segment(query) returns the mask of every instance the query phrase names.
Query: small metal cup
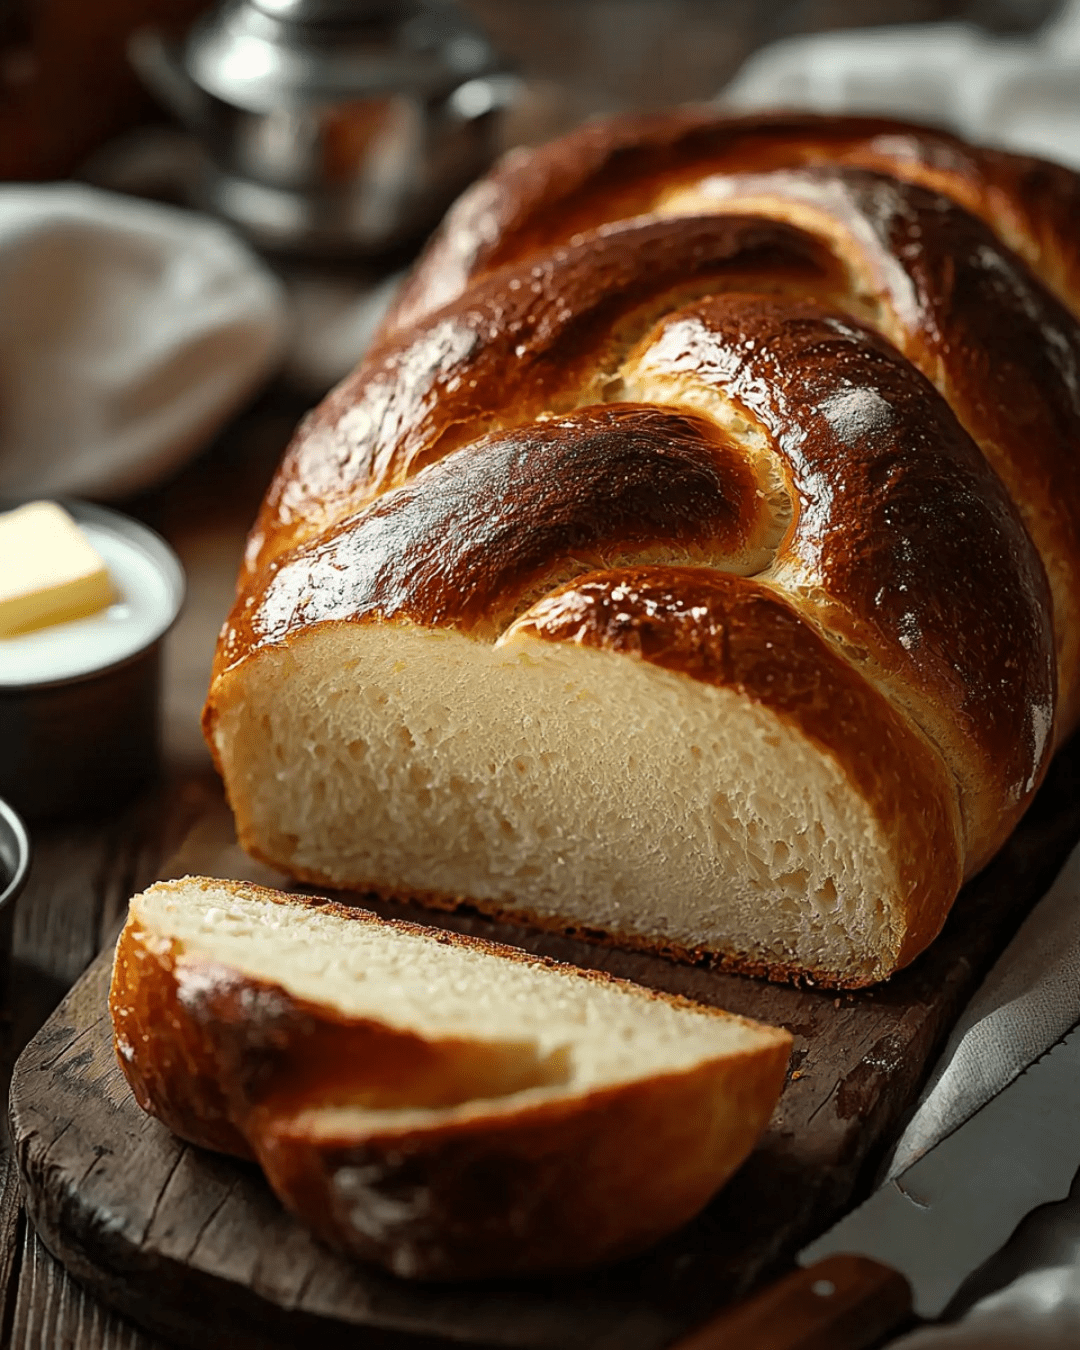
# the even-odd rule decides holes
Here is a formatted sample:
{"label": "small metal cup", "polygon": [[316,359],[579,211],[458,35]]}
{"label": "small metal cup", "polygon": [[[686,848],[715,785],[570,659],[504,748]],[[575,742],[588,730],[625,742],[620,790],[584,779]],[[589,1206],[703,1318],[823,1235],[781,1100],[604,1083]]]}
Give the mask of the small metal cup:
{"label": "small metal cup", "polygon": [[128,541],[153,563],[165,582],[168,601],[150,640],[122,659],[74,677],[0,686],[0,794],[30,820],[98,813],[119,804],[155,775],[160,760],[160,670],[161,640],[179,613],[185,592],[184,573],[173,551],[155,532],[127,516],[83,502],[64,501],[65,508],[79,523],[98,522]]}
{"label": "small metal cup", "polygon": [[12,943],[15,903],[26,882],[31,860],[31,848],[28,834],[20,818],[6,802],[0,799],[0,1008],[6,1008],[9,980],[9,972]]}

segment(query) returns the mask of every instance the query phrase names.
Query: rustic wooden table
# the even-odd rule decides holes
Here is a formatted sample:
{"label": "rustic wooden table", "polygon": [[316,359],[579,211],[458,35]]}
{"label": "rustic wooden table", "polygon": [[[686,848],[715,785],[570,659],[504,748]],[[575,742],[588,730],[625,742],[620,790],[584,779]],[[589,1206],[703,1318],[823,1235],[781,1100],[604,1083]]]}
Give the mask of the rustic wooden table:
{"label": "rustic wooden table", "polygon": [[[304,403],[277,389],[237,419],[209,451],[163,488],[120,506],[159,530],[176,549],[186,569],[189,589],[185,610],[166,641],[164,700],[164,771],[161,781],[122,810],[99,819],[33,828],[34,859],[29,881],[17,907],[10,1006],[0,1029],[4,1100],[14,1060],[69,987],[114,933],[129,896],[150,882],[219,787],[198,729],[216,633],[229,605],[247,527]],[[83,1292],[40,1243],[22,1208],[17,1176],[6,1141],[0,1159],[0,1347],[22,1350],[152,1350],[160,1344]]]}

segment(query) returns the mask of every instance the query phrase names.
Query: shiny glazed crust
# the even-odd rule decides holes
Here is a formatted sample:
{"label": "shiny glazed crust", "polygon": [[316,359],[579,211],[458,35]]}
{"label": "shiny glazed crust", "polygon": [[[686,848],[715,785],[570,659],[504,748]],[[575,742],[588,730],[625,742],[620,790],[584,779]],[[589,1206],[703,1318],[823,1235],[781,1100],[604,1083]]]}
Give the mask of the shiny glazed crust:
{"label": "shiny glazed crust", "polygon": [[[851,777],[891,833],[903,865],[908,931],[893,964],[907,962],[939,931],[960,883],[993,856],[1030,802],[1054,747],[1080,718],[1080,376],[1080,177],[1044,162],[968,146],[945,134],[881,119],[786,116],[734,118],[696,109],[591,126],[551,146],[513,155],[462,197],[429,247],[365,362],[302,424],[252,530],[235,608],[221,635],[205,721],[247,848],[290,869],[253,827],[218,734],[219,716],[244,701],[248,664],[332,625],[403,623],[501,644],[514,635],[593,647],[737,689],[792,723]],[[773,699],[806,648],[771,645],[750,670],[700,659],[756,609],[763,616],[787,611],[859,693],[860,717],[816,717]],[[660,606],[677,615],[698,583],[711,595],[697,637],[653,642],[613,635],[611,598],[636,586],[649,567],[651,632]],[[857,779],[871,744],[878,756],[878,783]],[[382,890],[378,877],[349,883]],[[811,974],[776,965],[769,974]]]}
{"label": "shiny glazed crust", "polygon": [[[110,998],[118,1060],[141,1107],[194,1144],[258,1161],[282,1202],[331,1246],[407,1276],[443,1279],[574,1269],[639,1251],[692,1217],[743,1161],[770,1117],[784,1080],[791,1043],[787,1032],[761,1027],[755,1048],[619,1085],[514,1107],[498,1100],[513,1088],[500,1046],[453,1038],[437,1041],[375,1021],[349,1019],[222,965],[183,955],[176,942],[148,932],[131,916],[118,942]],[[465,936],[387,920],[320,899],[285,895],[248,885],[187,879],[169,888],[223,887],[290,906],[324,908],[352,922],[425,936],[442,945],[473,948],[512,963],[539,963],[572,979],[625,987],[635,995],[741,1022],[724,1013]],[[316,1126],[319,1107],[360,1102],[372,1109],[413,1106],[403,1123],[344,1130]],[[450,1114],[440,1108],[464,1101],[471,1109]]]}
{"label": "shiny glazed crust", "polygon": [[863,168],[935,191],[986,222],[999,237],[1042,275],[1051,289],[1074,306],[1080,289],[1080,243],[1074,226],[1080,211],[1080,178],[1071,170],[1039,159],[970,145],[949,133],[888,118],[791,113],[727,116],[707,106],[625,117],[594,123],[538,149],[516,151],[465,193],[447,215],[385,323],[383,333],[405,328],[457,297],[476,277],[610,223],[653,212],[667,194],[711,176],[825,165]]}

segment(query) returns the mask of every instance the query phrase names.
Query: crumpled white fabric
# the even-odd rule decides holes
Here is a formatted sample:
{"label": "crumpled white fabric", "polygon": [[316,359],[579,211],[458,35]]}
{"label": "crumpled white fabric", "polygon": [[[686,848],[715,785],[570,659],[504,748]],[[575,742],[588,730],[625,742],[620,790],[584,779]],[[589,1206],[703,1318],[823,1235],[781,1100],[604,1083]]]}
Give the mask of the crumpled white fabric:
{"label": "crumpled white fabric", "polygon": [[[1080,850],[1077,846],[1050,889],[1029,916],[966,1008],[930,1077],[914,1115],[889,1161],[888,1176],[896,1177],[1011,1082],[1080,1020]],[[1080,1345],[1080,1171],[1066,1200],[1038,1208],[1021,1223],[1009,1242],[977,1277],[985,1296],[956,1324],[916,1332],[895,1344],[905,1350],[1059,1350]],[[1032,1132],[1038,1135],[1040,1121],[1031,1121]],[[1080,1155],[1080,1122],[1076,1154]]]}
{"label": "crumpled white fabric", "polygon": [[1080,1250],[1078,1245],[1068,1254],[1065,1263],[1028,1271],[1004,1288],[981,1301],[959,1322],[941,1324],[915,1332],[891,1343],[891,1350],[1075,1350],[1080,1343]]}
{"label": "crumpled white fabric", "polygon": [[958,1126],[1068,1032],[1080,1018],[1080,846],[1070,856],[1052,887],[1030,914],[1007,949],[985,979],[955,1027],[923,1093],[915,1113],[889,1161],[888,1178],[896,1177]]}
{"label": "crumpled white fabric", "polygon": [[1080,168],[1080,0],[1070,0],[1058,17],[1033,37],[1001,39],[961,23],[888,27],[797,37],[778,42],[752,55],[721,94],[722,102],[745,110],[769,107],[805,108],[825,112],[884,113],[942,124],[975,141],[1035,154]]}
{"label": "crumpled white fabric", "polygon": [[72,494],[112,497],[147,487],[197,452],[273,371],[284,351],[287,307],[280,283],[225,226],[201,215],[76,184],[0,185],[0,497]]}
{"label": "crumpled white fabric", "polygon": [[[1080,1021],[1080,850],[1077,846],[1050,888],[984,981],[957,1024],[925,1088],[915,1114],[889,1160],[888,1177],[896,1177],[1001,1090]],[[1080,1171],[1067,1200],[1038,1208],[1022,1222],[1007,1245],[978,1276],[985,1294],[957,1324],[917,1332],[895,1344],[901,1350],[1007,1350],[1030,1346],[1034,1350],[1059,1350],[1080,1345]],[[1038,1132],[1041,1122],[1032,1120],[1032,1132]]]}
{"label": "crumpled white fabric", "polygon": [[[874,112],[938,123],[974,140],[1043,156],[1080,168],[1080,0],[1070,0],[1054,22],[1030,39],[1000,39],[961,24],[941,24],[814,35],[782,41],[754,55],[721,94],[721,103],[745,110],[777,106],[829,112]],[[977,992],[953,1032],[887,1169],[895,1177],[987,1102],[1080,1020],[1080,851],[1079,847]],[[983,1296],[960,1321],[918,1331],[896,1342],[896,1350],[1055,1350],[1080,1346],[1080,1173],[1068,1199],[1032,1213],[979,1277]]]}

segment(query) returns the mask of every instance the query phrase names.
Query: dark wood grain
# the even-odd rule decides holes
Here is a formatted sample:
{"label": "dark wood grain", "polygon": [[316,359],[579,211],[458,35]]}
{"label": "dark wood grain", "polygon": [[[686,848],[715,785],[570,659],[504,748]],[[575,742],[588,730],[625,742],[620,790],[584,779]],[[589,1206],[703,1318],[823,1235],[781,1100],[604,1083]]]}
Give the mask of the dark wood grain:
{"label": "dark wood grain", "polygon": [[[100,948],[105,934],[114,930],[132,885],[140,886],[154,876],[173,832],[169,820],[175,811],[175,829],[184,830],[195,803],[188,789],[158,791],[106,819],[35,831],[35,859],[28,887],[19,903],[15,928],[10,1008],[3,1029],[0,1066],[6,1088],[14,1052],[40,1026],[71,982]],[[22,1210],[18,1173],[6,1147],[0,1155],[0,1344],[13,1350],[41,1350],[45,1347],[76,1347],[80,1350],[154,1350],[155,1343],[85,1293],[44,1248]]]}
{"label": "dark wood grain", "polygon": [[[963,894],[941,938],[916,964],[882,987],[845,995],[764,983],[496,923],[469,912],[439,917],[440,922],[788,1026],[796,1036],[792,1070],[780,1106],[763,1142],[730,1185],[696,1221],[640,1259],[581,1278],[462,1287],[417,1286],[345,1262],[322,1249],[280,1209],[255,1169],[187,1147],[138,1110],[114,1061],[105,1005],[107,958],[99,960],[55,1012],[18,1062],[12,1089],[12,1130],[31,1215],[46,1243],[84,1284],[146,1326],[182,1345],[298,1345],[317,1333],[320,1345],[353,1344],[362,1326],[365,1347],[418,1347],[448,1343],[558,1350],[657,1350],[785,1266],[795,1250],[868,1189],[885,1149],[896,1136],[935,1051],[978,981],[1055,873],[1080,831],[1080,742],[1060,754],[1037,803],[1000,856]],[[230,844],[228,815],[207,784],[196,802],[197,829],[172,864],[177,871],[209,861],[220,875],[243,873],[242,857]],[[379,904],[384,913],[418,915],[409,906]]]}
{"label": "dark wood grain", "polygon": [[11,1331],[11,1350],[69,1350],[154,1350],[156,1343],[130,1322],[109,1310],[69,1278],[63,1268],[29,1229],[23,1239],[21,1276]]}
{"label": "dark wood grain", "polygon": [[[27,890],[20,899],[15,926],[11,1000],[0,1047],[0,1068],[6,1089],[14,1053],[41,1026],[69,985],[116,930],[132,887],[141,888],[159,872],[163,852],[170,851],[204,805],[213,780],[197,776],[187,780],[168,783],[107,818],[36,829],[34,865]],[[0,1345],[16,1350],[47,1350],[61,1346],[90,1350],[154,1350],[158,1343],[101,1305],[75,1283],[48,1252],[23,1214],[17,1169],[6,1147],[0,1154]]]}
{"label": "dark wood grain", "polygon": [[5,1346],[9,1344],[11,1327],[14,1317],[19,1284],[23,1243],[27,1227],[22,1207],[18,1175],[12,1158],[8,1152],[0,1160],[0,1336]]}

